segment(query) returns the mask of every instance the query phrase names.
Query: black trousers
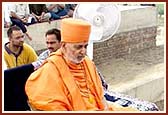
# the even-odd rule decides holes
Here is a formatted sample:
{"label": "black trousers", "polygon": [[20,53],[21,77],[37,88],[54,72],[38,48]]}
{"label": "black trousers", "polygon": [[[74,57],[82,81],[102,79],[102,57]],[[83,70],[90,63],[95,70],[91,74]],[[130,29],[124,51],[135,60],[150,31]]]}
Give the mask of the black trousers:
{"label": "black trousers", "polygon": [[27,103],[27,96],[25,92],[25,84],[27,79],[34,70],[34,68],[32,64],[25,64],[27,65],[19,66],[14,68],[8,69],[4,71],[4,111],[21,111],[30,110],[30,109]]}

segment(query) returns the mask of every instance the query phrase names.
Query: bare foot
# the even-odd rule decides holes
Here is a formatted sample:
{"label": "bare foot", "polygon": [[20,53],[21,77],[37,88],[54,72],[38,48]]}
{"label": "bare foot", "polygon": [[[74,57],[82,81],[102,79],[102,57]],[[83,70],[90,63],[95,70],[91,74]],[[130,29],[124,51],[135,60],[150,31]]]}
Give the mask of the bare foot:
{"label": "bare foot", "polygon": [[64,15],[66,16],[60,16],[61,19],[65,18],[69,18],[69,15]]}
{"label": "bare foot", "polygon": [[30,41],[32,41],[32,37],[29,37],[31,36],[27,33],[25,33],[25,34]]}

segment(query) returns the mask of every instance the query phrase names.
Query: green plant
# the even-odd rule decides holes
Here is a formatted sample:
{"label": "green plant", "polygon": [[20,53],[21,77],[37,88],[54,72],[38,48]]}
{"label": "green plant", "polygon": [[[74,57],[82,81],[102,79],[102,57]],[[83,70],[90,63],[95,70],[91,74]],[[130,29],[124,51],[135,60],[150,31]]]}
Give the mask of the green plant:
{"label": "green plant", "polygon": [[160,17],[163,15],[164,15],[164,4],[158,4],[156,5],[158,13]]}

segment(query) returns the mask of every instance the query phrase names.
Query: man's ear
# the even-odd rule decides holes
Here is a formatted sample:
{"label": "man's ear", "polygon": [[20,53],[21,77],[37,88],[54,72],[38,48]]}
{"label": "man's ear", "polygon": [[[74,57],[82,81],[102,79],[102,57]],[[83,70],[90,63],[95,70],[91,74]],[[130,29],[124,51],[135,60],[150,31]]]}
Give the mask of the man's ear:
{"label": "man's ear", "polygon": [[61,42],[61,47],[64,48],[66,43],[65,42]]}
{"label": "man's ear", "polygon": [[8,37],[9,41],[11,41],[12,37],[10,37],[12,36]]}
{"label": "man's ear", "polygon": [[65,42],[61,42],[61,48],[64,53],[66,49],[66,43]]}

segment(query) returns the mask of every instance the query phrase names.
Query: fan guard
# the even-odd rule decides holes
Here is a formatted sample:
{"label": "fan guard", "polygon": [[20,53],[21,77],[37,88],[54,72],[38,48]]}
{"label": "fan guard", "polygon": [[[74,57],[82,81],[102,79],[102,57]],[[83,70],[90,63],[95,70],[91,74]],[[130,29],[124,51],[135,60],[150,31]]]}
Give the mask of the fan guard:
{"label": "fan guard", "polygon": [[112,37],[116,32],[117,31],[120,24],[120,22],[121,16],[120,11],[117,5],[115,4],[94,4],[90,3],[92,4],[78,4],[75,9],[74,13],[73,18],[79,18],[88,21],[92,25],[90,37],[90,40],[93,40],[95,42],[101,42],[106,40]]}

